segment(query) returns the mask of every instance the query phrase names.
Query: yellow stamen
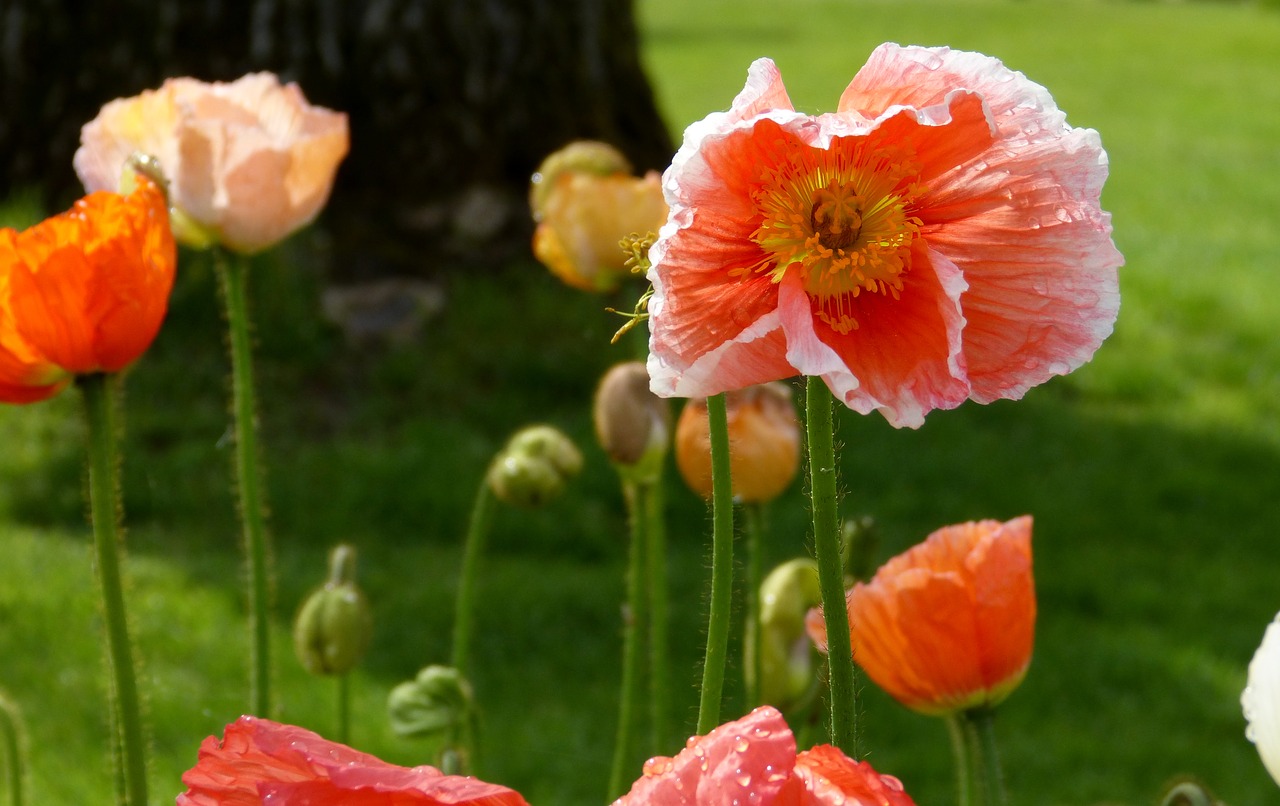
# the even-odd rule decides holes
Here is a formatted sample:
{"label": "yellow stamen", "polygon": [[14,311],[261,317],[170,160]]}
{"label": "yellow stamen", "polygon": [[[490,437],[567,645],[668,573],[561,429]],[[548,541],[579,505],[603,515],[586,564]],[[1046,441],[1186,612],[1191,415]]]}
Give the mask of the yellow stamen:
{"label": "yellow stamen", "polygon": [[836,138],[827,150],[791,144],[783,160],[764,169],[754,201],[760,223],[752,236],[769,257],[749,271],[767,271],[777,283],[789,271],[800,272],[804,287],[815,302],[815,314],[841,334],[858,327],[852,308],[853,300],[864,291],[898,297],[903,285],[903,277],[910,269],[910,247],[922,224],[912,213],[921,188],[914,181],[920,169],[910,155],[891,148],[868,149],[859,138]]}

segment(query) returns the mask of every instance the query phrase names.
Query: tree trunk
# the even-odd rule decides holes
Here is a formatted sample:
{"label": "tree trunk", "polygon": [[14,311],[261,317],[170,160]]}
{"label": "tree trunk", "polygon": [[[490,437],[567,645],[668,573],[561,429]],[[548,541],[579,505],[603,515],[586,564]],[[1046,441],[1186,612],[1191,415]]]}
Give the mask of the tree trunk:
{"label": "tree trunk", "polygon": [[81,192],[70,165],[81,128],[107,101],[159,86],[166,77],[186,75],[205,80],[231,80],[254,70],[270,70],[300,85],[311,102],[349,113],[352,145],[323,220],[334,241],[332,272],[340,279],[429,273],[455,265],[492,262],[526,250],[531,229],[525,200],[528,178],[543,156],[575,138],[610,141],[630,157],[638,170],[665,167],[674,149],[641,65],[631,0],[116,0],[0,0],[0,197],[33,185],[51,207],[62,207]]}

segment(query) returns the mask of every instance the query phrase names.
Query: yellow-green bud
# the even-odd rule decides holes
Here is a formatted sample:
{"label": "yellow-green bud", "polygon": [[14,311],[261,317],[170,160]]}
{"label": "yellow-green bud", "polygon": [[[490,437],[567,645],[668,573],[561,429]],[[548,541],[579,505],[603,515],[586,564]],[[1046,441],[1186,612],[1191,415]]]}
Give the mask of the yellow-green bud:
{"label": "yellow-green bud", "polygon": [[388,699],[388,712],[391,728],[398,735],[406,737],[426,737],[460,729],[470,717],[473,706],[473,696],[471,686],[455,668],[433,664],[421,670],[414,680],[399,684],[391,692]]}
{"label": "yellow-green bud", "polygon": [[669,403],[650,391],[648,371],[642,362],[627,362],[613,366],[603,377],[595,395],[594,422],[597,436],[603,448],[621,472],[641,482],[651,482],[658,477],[670,442],[672,418]]}
{"label": "yellow-green bud", "polygon": [[300,609],[294,623],[294,643],[297,656],[307,672],[318,675],[342,675],[354,668],[368,650],[372,632],[372,612],[364,595],[354,583],[355,550],[349,546],[339,545],[330,556],[330,579],[306,599]]}
{"label": "yellow-green bud", "polygon": [[580,472],[583,462],[582,455],[567,436],[551,426],[540,425],[526,428],[515,434],[495,459],[488,472],[487,480],[495,496],[506,503],[521,507],[530,508],[541,506],[561,493],[569,478]]}
{"label": "yellow-green bud", "polygon": [[818,659],[806,632],[805,618],[809,610],[821,602],[816,562],[810,558],[798,558],[778,566],[765,579],[760,589],[761,671],[760,693],[762,701],[786,711],[802,706],[816,693]]}

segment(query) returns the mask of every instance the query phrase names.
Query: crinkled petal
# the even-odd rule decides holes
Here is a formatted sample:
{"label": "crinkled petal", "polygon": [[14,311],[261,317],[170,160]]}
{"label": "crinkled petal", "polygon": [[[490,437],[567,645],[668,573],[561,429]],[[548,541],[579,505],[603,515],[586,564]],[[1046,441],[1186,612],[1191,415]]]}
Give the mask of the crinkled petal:
{"label": "crinkled petal", "polygon": [[1247,722],[1246,736],[1255,746],[1265,767],[1275,781],[1280,785],[1280,614],[1267,628],[1262,641],[1248,667],[1247,685],[1242,694],[1241,700],[1244,716]]}
{"label": "crinkled petal", "polygon": [[904,790],[902,784],[896,777],[878,774],[868,762],[855,762],[838,749],[830,745],[819,745],[798,754],[795,767],[795,775],[803,781],[807,796],[805,803],[809,806],[914,806],[914,801]]}

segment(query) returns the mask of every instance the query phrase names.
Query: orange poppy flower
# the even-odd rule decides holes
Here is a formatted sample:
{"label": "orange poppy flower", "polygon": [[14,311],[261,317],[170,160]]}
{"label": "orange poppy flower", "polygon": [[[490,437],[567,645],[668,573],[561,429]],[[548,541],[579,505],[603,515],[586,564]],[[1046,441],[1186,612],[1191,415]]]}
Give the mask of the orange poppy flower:
{"label": "orange poppy flower", "polygon": [[148,179],[139,177],[137,187],[128,197],[108,192],[93,193],[77,202],[72,209],[24,231],[0,230],[0,400],[15,403],[33,402],[55,395],[76,374],[122,371],[148,348],[158,331],[166,311],[176,265],[176,251],[162,191]]}
{"label": "orange poppy flower", "polygon": [[794,111],[775,64],[765,58],[755,62],[731,109],[692,125],[663,182],[671,214],[651,252],[650,371],[654,392],[663,396],[700,397],[795,375],[820,376],[842,403],[864,414],[877,409],[895,426],[919,427],[928,411],[1021,396],[1031,387],[1086,363],[1112,329],[1119,305],[1117,270],[1123,259],[1112,244],[1110,218],[1098,205],[1108,163],[1096,131],[1069,127],[1045,89],[982,54],[887,44],[878,47],[841,96],[836,112],[812,117]]}
{"label": "orange poppy flower", "polygon": [[[1036,610],[1031,551],[1032,518],[1028,515],[1003,523],[989,520],[946,527],[931,534],[924,542],[885,563],[869,583],[859,583],[846,594],[854,658],[872,680],[907,707],[927,714],[940,715],[999,703],[1021,682],[1029,666],[1033,645]],[[820,608],[810,611],[807,621],[810,636],[825,652],[826,630]]]}
{"label": "orange poppy flower", "polygon": [[184,244],[203,248],[217,241],[233,251],[249,254],[269,248],[312,220],[327,202],[338,165],[347,153],[349,140],[346,115],[308,104],[297,84],[282,85],[273,73],[254,73],[229,83],[207,83],[189,78],[170,78],[157,90],[106,104],[97,117],[82,128],[81,145],[74,157],[74,168],[88,190],[116,190],[126,161],[137,151],[155,156],[168,180],[176,234]]}
{"label": "orange poppy flower", "polygon": [[246,715],[227,727],[222,740],[209,736],[200,747],[197,765],[181,777],[188,790],[177,797],[176,806],[258,806],[262,804],[329,806],[528,806],[524,798],[513,790],[468,777],[445,774],[429,766],[409,768],[394,765],[344,745],[328,741],[311,731]]}
{"label": "orange poppy flower", "polygon": [[[764,502],[774,499],[787,489],[795,477],[799,466],[801,434],[789,387],[780,383],[770,383],[731,392],[726,395],[732,489],[735,500],[742,503]],[[712,496],[710,438],[706,399],[692,399],[686,404],[677,423],[675,452],[678,467],[685,481],[693,491],[708,499]]]}
{"label": "orange poppy flower", "polygon": [[780,713],[772,706],[762,706],[741,719],[719,726],[703,737],[691,737],[685,749],[673,758],[655,757],[645,763],[643,775],[614,806],[730,806],[734,804],[758,804],[762,806],[914,806],[914,801],[904,791],[900,780],[877,772],[867,762],[856,762],[828,744],[797,753],[794,736]]}

